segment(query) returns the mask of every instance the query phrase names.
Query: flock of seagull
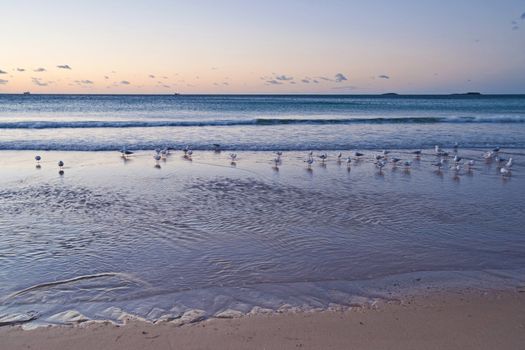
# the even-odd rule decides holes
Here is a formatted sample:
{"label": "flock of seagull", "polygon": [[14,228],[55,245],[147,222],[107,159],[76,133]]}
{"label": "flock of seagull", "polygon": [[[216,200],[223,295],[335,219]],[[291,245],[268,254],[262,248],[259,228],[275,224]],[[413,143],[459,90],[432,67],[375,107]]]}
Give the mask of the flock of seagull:
{"label": "flock of seagull", "polygon": [[[475,159],[464,159],[458,155],[458,150],[459,146],[456,142],[451,153],[444,151],[438,144],[434,148],[434,155],[438,158],[430,164],[440,172],[442,168],[448,166],[458,174],[464,166],[468,171],[471,171],[475,165]],[[500,156],[500,147],[496,147],[490,151],[484,152],[482,158],[487,162],[495,161],[499,166],[500,174],[505,177],[511,176],[511,172],[513,164],[513,158],[506,159]],[[373,157],[374,163],[380,172],[389,162],[394,168],[401,164],[408,171],[412,165],[412,161],[389,156],[390,151],[384,150]],[[335,157],[338,164],[346,163],[349,171],[353,162],[357,163],[366,156],[360,152],[354,152],[352,156],[343,157],[341,152]],[[153,157],[155,161],[155,167],[160,168],[160,161],[167,158],[174,149],[166,147],[155,149]],[[311,171],[315,160],[313,151],[309,151],[305,160],[307,170]],[[274,158],[272,160],[273,168],[277,170],[282,161],[283,152],[277,151]],[[191,160],[194,152],[188,145],[182,149],[184,159]],[[125,148],[120,149],[121,156],[125,161],[135,153]],[[329,157],[327,153],[322,153],[316,156],[323,167]],[[230,153],[229,158],[232,165],[236,165],[237,157],[237,153]],[[421,150],[416,150],[411,152],[414,157],[419,160],[423,154]],[[60,176],[64,174],[64,163],[62,160],[58,162]],[[41,155],[36,155],[35,159],[37,163],[36,167],[40,169],[40,163],[42,159]],[[213,150],[217,153],[221,153],[220,144],[213,144]],[[449,165],[449,158],[452,157],[453,164]]]}

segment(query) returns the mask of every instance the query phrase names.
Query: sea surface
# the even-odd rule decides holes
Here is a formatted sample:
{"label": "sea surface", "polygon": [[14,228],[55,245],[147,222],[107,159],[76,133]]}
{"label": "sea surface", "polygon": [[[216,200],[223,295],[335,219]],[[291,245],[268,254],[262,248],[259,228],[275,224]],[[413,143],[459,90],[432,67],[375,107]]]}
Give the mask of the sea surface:
{"label": "sea surface", "polygon": [[[77,323],[87,319],[121,321],[134,316],[153,321],[174,319],[183,322],[218,316],[279,311],[341,309],[372,306],[388,300],[400,300],[413,293],[476,291],[523,288],[525,284],[525,107],[524,96],[414,96],[408,97],[352,96],[0,96],[0,325],[22,323],[29,327],[45,324]],[[431,165],[440,159],[432,149],[436,143],[449,153],[441,170]],[[156,162],[153,149],[166,146],[176,148],[166,157]],[[388,148],[388,164],[380,170],[374,162]],[[184,157],[180,148],[189,144],[195,150],[190,160]],[[118,151],[123,146],[137,151],[125,160]],[[498,146],[502,149],[486,160],[482,154]],[[500,172],[511,157],[514,162],[505,177]],[[304,163],[311,149],[315,160],[311,167]],[[225,151],[213,152],[211,143],[220,143]],[[276,151],[283,151],[280,163],[275,164]],[[402,158],[401,165],[393,166],[392,158]],[[452,156],[461,157],[459,171]],[[228,149],[238,154],[233,164]],[[328,158],[323,162],[319,156],[326,151]],[[58,161],[65,163],[60,175]]]}
{"label": "sea surface", "polygon": [[459,141],[463,147],[471,148],[490,147],[496,145],[507,148],[525,148],[525,95],[506,95],[484,96],[469,95],[429,96],[288,96],[175,95],[171,96],[71,95],[0,95],[0,150],[116,150],[125,146],[129,149],[154,149],[160,146],[179,148],[188,145],[197,150],[212,149],[212,144],[217,143],[227,150],[321,150],[391,148],[400,149],[433,147],[436,143],[445,146]]}

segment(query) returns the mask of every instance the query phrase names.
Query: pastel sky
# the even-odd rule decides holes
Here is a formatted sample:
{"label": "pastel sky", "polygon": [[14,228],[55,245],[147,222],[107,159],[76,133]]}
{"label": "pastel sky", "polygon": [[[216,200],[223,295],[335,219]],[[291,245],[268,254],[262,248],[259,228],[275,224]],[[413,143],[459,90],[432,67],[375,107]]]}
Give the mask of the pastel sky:
{"label": "pastel sky", "polygon": [[525,2],[521,0],[402,0],[398,1],[306,0],[188,0],[184,1],[166,0],[96,0],[84,1],[0,0],[0,93],[30,91],[36,93],[373,93],[395,92],[404,93],[441,93],[475,91],[486,93],[525,93]]}

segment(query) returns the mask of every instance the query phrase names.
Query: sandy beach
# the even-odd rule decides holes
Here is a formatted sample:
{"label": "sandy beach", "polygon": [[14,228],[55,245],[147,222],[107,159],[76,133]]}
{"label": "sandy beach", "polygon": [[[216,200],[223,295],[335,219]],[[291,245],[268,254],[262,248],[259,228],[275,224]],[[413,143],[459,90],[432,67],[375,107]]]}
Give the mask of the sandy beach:
{"label": "sandy beach", "polygon": [[407,299],[403,302],[383,304],[374,309],[354,309],[342,312],[333,311],[246,316],[234,319],[213,319],[182,326],[168,322],[155,324],[140,322],[131,322],[123,326],[117,326],[107,323],[90,323],[74,327],[47,327],[26,331],[18,327],[0,327],[0,349],[38,349],[42,350],[83,349],[133,350],[144,349],[346,349],[494,349],[522,349],[525,342],[525,289],[519,289],[513,292],[471,293],[442,294]]}

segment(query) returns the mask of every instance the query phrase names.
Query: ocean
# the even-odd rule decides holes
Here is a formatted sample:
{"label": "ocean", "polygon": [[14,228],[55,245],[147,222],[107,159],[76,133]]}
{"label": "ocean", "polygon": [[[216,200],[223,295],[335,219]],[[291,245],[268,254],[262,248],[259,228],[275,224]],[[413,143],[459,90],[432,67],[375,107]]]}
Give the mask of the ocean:
{"label": "ocean", "polygon": [[432,147],[436,144],[446,146],[459,142],[463,148],[478,148],[498,146],[509,148],[525,148],[525,95],[374,96],[256,95],[161,95],[0,95],[0,150],[66,150],[89,151],[116,150],[126,147],[135,151],[164,147],[181,148],[188,145],[197,150],[210,150],[215,142],[228,150],[315,150],[391,148],[402,149]]}
{"label": "ocean", "polygon": [[[244,314],[375,307],[380,302],[401,301],[417,293],[512,290],[525,283],[525,205],[525,96],[108,96],[0,95],[0,325],[21,323],[28,327],[52,324],[75,324],[89,319],[121,322],[132,317],[151,321],[213,318],[224,312]],[[171,153],[154,160],[156,148],[172,147]],[[123,158],[118,151],[124,146],[135,153]],[[194,153],[184,158],[181,148],[189,145]],[[435,154],[434,145],[439,145],[449,156]],[[376,157],[387,157],[383,167],[378,167]],[[221,143],[222,152],[213,151],[213,143]],[[310,150],[314,161],[310,167],[306,162]],[[484,157],[484,153],[499,147],[499,151]],[[233,163],[230,152],[238,154]]]}

